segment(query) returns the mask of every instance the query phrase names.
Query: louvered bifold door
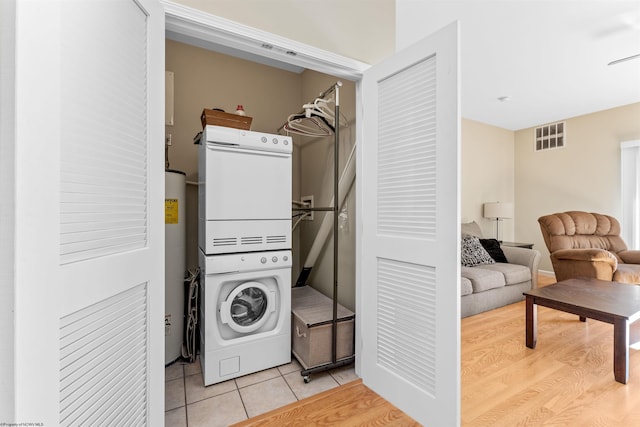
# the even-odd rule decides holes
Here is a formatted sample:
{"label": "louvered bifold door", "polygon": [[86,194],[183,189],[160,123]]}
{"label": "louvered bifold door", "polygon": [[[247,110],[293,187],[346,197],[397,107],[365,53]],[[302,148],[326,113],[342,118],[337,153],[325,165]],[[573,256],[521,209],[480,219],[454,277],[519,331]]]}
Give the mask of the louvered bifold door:
{"label": "louvered bifold door", "polygon": [[162,154],[162,96],[163,56],[157,56],[162,24],[157,1],[111,0],[62,2],[61,79],[61,128],[59,194],[59,265],[62,273],[61,292],[64,296],[60,313],[60,405],[59,424],[65,426],[114,425],[149,425],[150,384],[159,379],[150,374],[157,353],[163,353],[162,336],[155,335],[163,321],[157,307],[164,306],[162,201],[164,184]]}
{"label": "louvered bifold door", "polygon": [[360,166],[360,192],[363,223],[359,252],[359,292],[361,296],[362,364],[363,379],[366,384],[425,425],[453,425],[457,424],[459,306],[458,227],[458,138],[459,118],[457,98],[457,28],[455,24],[366,71],[362,86],[364,105]]}
{"label": "louvered bifold door", "polygon": [[[378,158],[377,213],[377,236],[402,244],[435,241],[436,227],[436,90],[436,57],[434,56],[379,82]],[[426,391],[433,395],[435,387],[435,267],[382,257],[377,258],[378,294],[378,363],[401,377],[419,384]],[[420,246],[413,250],[423,251]]]}

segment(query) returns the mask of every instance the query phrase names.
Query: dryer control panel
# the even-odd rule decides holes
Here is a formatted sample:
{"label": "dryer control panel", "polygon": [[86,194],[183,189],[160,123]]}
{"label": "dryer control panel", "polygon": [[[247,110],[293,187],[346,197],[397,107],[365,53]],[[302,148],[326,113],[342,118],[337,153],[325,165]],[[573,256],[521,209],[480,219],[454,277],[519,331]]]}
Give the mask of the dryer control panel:
{"label": "dryer control panel", "polygon": [[292,267],[291,250],[283,250],[281,251],[256,252],[229,254],[223,254],[204,257],[206,275],[215,274],[233,273],[250,271],[279,269]]}
{"label": "dryer control panel", "polygon": [[271,134],[225,127],[219,126],[207,125],[203,132],[203,145],[210,145],[210,147],[222,146],[228,148],[240,148],[242,149],[291,154],[293,150],[293,142],[291,137],[277,134]]}

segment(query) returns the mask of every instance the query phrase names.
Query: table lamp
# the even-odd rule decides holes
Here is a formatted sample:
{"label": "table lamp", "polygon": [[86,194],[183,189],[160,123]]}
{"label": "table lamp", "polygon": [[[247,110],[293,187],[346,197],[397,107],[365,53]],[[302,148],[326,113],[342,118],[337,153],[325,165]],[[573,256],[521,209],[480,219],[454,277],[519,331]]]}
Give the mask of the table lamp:
{"label": "table lamp", "polygon": [[509,202],[502,203],[500,202],[489,202],[483,204],[483,216],[486,218],[492,219],[496,221],[496,239],[501,242],[499,235],[499,226],[500,222],[504,219],[508,219],[513,217],[513,204]]}

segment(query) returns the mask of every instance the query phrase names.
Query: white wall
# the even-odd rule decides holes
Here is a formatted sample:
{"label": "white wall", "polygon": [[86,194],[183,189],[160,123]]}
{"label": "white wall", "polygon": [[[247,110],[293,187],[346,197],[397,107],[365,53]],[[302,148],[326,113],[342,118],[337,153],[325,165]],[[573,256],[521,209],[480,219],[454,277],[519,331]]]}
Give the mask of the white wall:
{"label": "white wall", "polygon": [[367,63],[376,63],[394,51],[395,29],[395,1],[383,0],[303,0],[215,0],[178,0],[174,2],[191,7],[240,23],[278,35]]}
{"label": "white wall", "polygon": [[15,114],[14,88],[15,78],[15,11],[16,5],[14,0],[0,1],[0,94],[0,159],[0,223],[0,421],[12,422],[14,415],[14,262],[14,188],[15,184],[14,165],[15,128],[14,124]]}

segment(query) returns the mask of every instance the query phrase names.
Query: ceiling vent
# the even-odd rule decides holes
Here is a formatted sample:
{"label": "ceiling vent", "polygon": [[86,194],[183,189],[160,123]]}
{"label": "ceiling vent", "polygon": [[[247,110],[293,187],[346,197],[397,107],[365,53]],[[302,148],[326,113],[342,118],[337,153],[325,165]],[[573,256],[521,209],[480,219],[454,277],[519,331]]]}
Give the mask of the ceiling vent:
{"label": "ceiling vent", "polygon": [[564,148],[566,144],[566,126],[565,122],[559,122],[551,124],[538,127],[534,129],[534,135],[535,151],[541,151],[559,148]]}

